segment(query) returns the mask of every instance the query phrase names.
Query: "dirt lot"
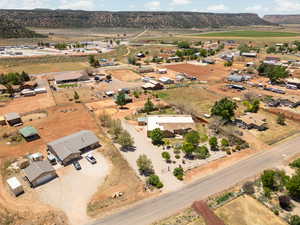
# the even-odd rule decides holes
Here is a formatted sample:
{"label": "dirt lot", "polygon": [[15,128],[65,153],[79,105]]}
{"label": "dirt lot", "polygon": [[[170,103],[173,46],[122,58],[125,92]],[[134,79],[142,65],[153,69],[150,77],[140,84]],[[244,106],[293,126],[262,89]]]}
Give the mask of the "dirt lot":
{"label": "dirt lot", "polygon": [[[92,118],[83,105],[77,104],[73,104],[75,105],[52,107],[46,110],[48,116],[37,120],[26,122],[23,126],[31,125],[37,129],[39,133],[41,138],[35,141],[31,142],[26,142],[20,145],[7,145],[4,143],[0,145],[3,149],[0,153],[0,157],[15,157],[22,156],[28,153],[32,153],[38,151],[45,152],[47,143],[56,139],[73,133],[84,129],[91,130],[95,132],[95,133],[99,133],[97,126]],[[6,126],[1,128],[1,132],[18,132],[16,131],[22,127],[15,128]]]}
{"label": "dirt lot", "polygon": [[[152,96],[142,95],[138,98],[133,98],[133,102],[126,105],[125,105],[124,109],[120,109],[116,104],[114,100],[114,99],[111,98],[100,101],[89,103],[86,104],[87,108],[88,108],[94,111],[94,113],[98,116],[101,114],[105,113],[112,116],[115,119],[123,119],[127,117],[132,117],[133,114],[139,109],[143,108],[146,101],[148,97]],[[157,104],[167,104],[162,101],[157,101],[154,99],[150,100],[156,105]]]}
{"label": "dirt lot", "polygon": [[288,225],[278,217],[272,212],[256,200],[251,197],[247,196],[242,196],[238,198],[221,207],[216,210],[216,214],[228,225],[242,225],[240,224],[247,225]]}
{"label": "dirt lot", "polygon": [[205,225],[204,219],[200,217],[192,208],[188,208],[179,213],[162,220],[154,223],[151,225]]}
{"label": "dirt lot", "polygon": [[135,81],[140,79],[141,77],[140,75],[130,70],[106,70],[105,72],[108,74],[112,74],[113,77],[119,80],[128,82],[129,81]]}
{"label": "dirt lot", "polygon": [[16,112],[21,114],[31,112],[37,110],[41,110],[45,108],[51,107],[55,105],[55,103],[50,93],[46,93],[44,94],[40,94],[35,96],[29,97],[23,97],[14,99],[5,103],[1,103],[0,111],[0,115],[3,115],[10,112]]}
{"label": "dirt lot", "polygon": [[175,64],[177,65],[172,65],[164,66],[168,69],[181,73],[185,73],[196,77],[200,80],[209,81],[218,81],[224,79],[232,69],[233,68],[227,68],[222,64],[208,65],[204,66],[189,64]]}
{"label": "dirt lot", "polygon": [[94,151],[93,154],[97,161],[97,163],[93,165],[88,162],[84,157],[80,162],[82,169],[78,171],[71,165],[57,170],[58,178],[57,178],[50,182],[35,189],[38,197],[41,201],[54,207],[63,210],[67,215],[71,223],[75,225],[78,224],[85,224],[90,221],[86,213],[86,207],[89,201],[93,194],[97,191],[97,187],[103,183],[105,178],[109,172],[109,165],[105,158],[98,152]]}

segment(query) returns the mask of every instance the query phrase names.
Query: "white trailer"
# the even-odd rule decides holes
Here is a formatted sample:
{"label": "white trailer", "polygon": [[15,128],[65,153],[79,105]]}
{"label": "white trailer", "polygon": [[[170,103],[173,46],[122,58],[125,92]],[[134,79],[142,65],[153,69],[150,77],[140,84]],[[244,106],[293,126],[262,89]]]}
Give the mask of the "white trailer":
{"label": "white trailer", "polygon": [[16,177],[12,177],[8,179],[7,178],[7,183],[10,189],[13,193],[16,197],[17,196],[23,193],[24,191],[23,187],[22,185]]}

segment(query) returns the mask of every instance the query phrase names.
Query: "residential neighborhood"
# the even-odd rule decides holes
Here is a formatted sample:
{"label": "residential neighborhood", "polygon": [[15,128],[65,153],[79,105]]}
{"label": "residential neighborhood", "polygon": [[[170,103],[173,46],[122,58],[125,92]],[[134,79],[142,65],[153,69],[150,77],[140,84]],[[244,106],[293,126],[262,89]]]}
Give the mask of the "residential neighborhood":
{"label": "residential neighborhood", "polygon": [[[137,24],[132,27],[96,27],[98,23],[128,18],[125,12],[122,18],[117,16],[119,12],[107,17],[97,17],[94,21],[95,27],[81,27],[85,23],[83,19],[89,17],[84,10],[48,10],[37,7],[37,11],[47,17],[45,24],[63,17],[73,25],[75,17],[77,27],[65,28],[57,23],[54,27],[24,26],[31,35],[43,35],[30,38],[0,38],[0,177],[0,224],[15,225],[191,225],[300,225],[300,161],[299,157],[300,131],[300,28],[296,25],[270,23],[256,15],[240,14],[239,19],[256,17],[254,24],[243,26],[236,24],[225,26],[220,19],[218,24],[192,27],[180,25],[183,19],[203,15],[197,12],[178,18],[176,27],[169,19],[174,14],[167,12],[155,14],[159,22],[147,21],[154,16],[132,14],[130,24]],[[0,14],[9,18],[20,16],[19,10],[9,16],[4,9]],[[21,9],[28,19],[37,12]],[[138,25],[141,18],[147,22],[147,26]],[[162,22],[161,15],[168,15]],[[165,25],[155,29],[158,23]]]}

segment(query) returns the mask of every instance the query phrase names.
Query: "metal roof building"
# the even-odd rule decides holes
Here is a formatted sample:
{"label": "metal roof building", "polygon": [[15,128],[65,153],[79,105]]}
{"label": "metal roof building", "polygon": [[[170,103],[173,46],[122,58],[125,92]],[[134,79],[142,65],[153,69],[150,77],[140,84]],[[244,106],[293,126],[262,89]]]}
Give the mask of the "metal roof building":
{"label": "metal roof building", "polygon": [[34,127],[30,126],[26,126],[26,127],[21,128],[19,131],[20,134],[27,140],[35,139],[35,138],[39,137],[38,132]]}
{"label": "metal roof building", "polygon": [[25,175],[28,180],[33,187],[43,184],[51,180],[57,176],[55,170],[48,161],[37,161],[33,162],[26,168],[24,170]]}
{"label": "metal roof building", "polygon": [[73,134],[48,143],[47,146],[50,152],[51,152],[58,158],[60,162],[64,165],[68,164],[72,160],[80,158],[81,152],[99,146],[99,140],[96,135],[92,132],[87,130],[83,130],[81,131]]}

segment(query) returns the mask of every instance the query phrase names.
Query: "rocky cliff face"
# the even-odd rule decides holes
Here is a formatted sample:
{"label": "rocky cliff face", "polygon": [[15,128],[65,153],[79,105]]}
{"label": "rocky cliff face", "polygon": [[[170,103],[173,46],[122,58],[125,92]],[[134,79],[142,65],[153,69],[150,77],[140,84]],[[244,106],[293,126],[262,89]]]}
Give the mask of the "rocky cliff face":
{"label": "rocky cliff face", "polygon": [[35,33],[35,32],[25,28],[25,27],[16,23],[0,17],[0,38],[28,38],[45,37],[45,36]]}
{"label": "rocky cliff face", "polygon": [[271,23],[262,19],[255,14],[220,14],[208,13],[186,12],[105,12],[95,11],[91,12],[87,11],[59,10],[0,10],[0,17],[8,19],[24,26],[55,28],[78,27],[121,27],[144,28],[197,28],[212,27],[235,26],[260,25],[270,25]]}
{"label": "rocky cliff face", "polygon": [[265,15],[263,19],[267,21],[272,23],[283,24],[300,24],[300,14],[298,15]]}

